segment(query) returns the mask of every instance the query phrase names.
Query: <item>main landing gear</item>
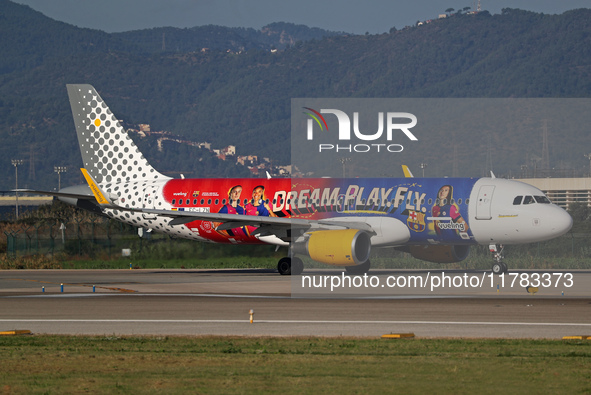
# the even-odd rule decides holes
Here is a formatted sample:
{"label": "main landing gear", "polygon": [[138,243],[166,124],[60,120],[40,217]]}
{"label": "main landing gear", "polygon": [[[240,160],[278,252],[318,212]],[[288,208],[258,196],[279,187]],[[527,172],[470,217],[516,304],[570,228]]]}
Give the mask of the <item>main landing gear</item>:
{"label": "main landing gear", "polygon": [[[298,275],[302,273],[304,268],[303,262],[300,258],[296,257],[284,257],[279,260],[277,267],[278,272],[282,275]],[[366,273],[369,271],[371,264],[369,259],[362,264],[353,266],[347,266],[346,269],[347,273],[353,275],[361,275]]]}
{"label": "main landing gear", "polygon": [[371,264],[369,259],[363,263],[359,265],[351,266],[347,266],[346,269],[347,273],[353,275],[360,275],[365,274],[369,271]]}
{"label": "main landing gear", "polygon": [[282,275],[298,275],[302,273],[304,268],[303,262],[300,258],[294,257],[284,257],[279,260],[277,268],[279,273]]}
{"label": "main landing gear", "polygon": [[503,245],[498,245],[492,244],[489,245],[489,249],[493,255],[493,258],[495,261],[492,266],[492,272],[495,274],[507,273],[508,269],[507,265],[502,261],[504,257],[503,252],[504,248]]}

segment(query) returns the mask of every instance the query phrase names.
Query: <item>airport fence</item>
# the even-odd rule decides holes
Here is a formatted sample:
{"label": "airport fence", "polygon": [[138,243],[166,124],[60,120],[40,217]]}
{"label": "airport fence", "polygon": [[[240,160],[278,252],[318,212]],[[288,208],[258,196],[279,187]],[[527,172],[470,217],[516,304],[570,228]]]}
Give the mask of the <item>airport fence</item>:
{"label": "airport fence", "polygon": [[[144,237],[139,237],[137,228],[107,218],[92,216],[80,216],[66,221],[53,218],[37,220],[33,222],[4,224],[3,232],[5,237],[0,243],[0,252],[5,252],[8,259],[39,255],[68,259],[73,258],[110,259],[125,256],[126,251],[132,253],[134,258],[148,258],[166,260],[174,259],[207,258],[218,256],[246,255],[253,256],[271,254],[266,250],[255,250],[256,246],[238,246],[234,248],[173,238],[160,234],[142,232]],[[572,232],[551,241],[522,245],[506,246],[505,254],[512,267],[539,267],[540,262],[547,267],[560,268],[591,268],[591,233],[579,233]],[[372,255],[372,267],[424,267],[425,262],[414,262],[405,254],[389,249],[375,249]],[[455,265],[462,268],[488,268],[493,260],[487,246],[472,247],[469,259]]]}
{"label": "airport fence", "polygon": [[83,218],[70,221],[48,220],[43,220],[27,224],[14,224],[4,229],[6,240],[5,250],[8,257],[14,257],[43,254],[51,256],[60,253],[70,256],[101,256],[110,257],[115,254],[121,254],[121,250],[132,240],[138,240],[136,228],[104,218]]}
{"label": "airport fence", "polygon": [[190,240],[173,238],[159,233],[152,233],[110,219],[91,216],[78,220],[69,221],[51,220],[43,220],[28,224],[12,224],[3,228],[4,242],[0,241],[0,252],[5,252],[6,257],[11,260],[33,256],[44,256],[60,260],[75,260],[96,259],[103,260],[116,259],[129,256],[134,259],[169,261],[194,260],[242,256],[269,256],[275,254],[275,247],[267,245],[260,246],[248,245],[231,248],[221,244],[201,243]]}

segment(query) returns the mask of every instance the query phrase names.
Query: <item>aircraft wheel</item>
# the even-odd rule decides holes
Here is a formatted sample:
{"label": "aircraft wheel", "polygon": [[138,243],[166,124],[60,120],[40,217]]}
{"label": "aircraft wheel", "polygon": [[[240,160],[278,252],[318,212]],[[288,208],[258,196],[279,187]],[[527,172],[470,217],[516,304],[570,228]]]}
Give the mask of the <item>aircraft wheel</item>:
{"label": "aircraft wheel", "polygon": [[348,266],[347,265],[346,270],[348,274],[357,275],[364,274],[368,272],[370,268],[371,264],[369,258],[367,261],[359,265],[353,266]]}
{"label": "aircraft wheel", "polygon": [[497,275],[498,275],[504,272],[505,269],[506,271],[506,265],[503,264],[505,263],[499,262],[495,262],[492,266],[492,272]]}
{"label": "aircraft wheel", "polygon": [[501,262],[501,264],[503,268],[502,272],[504,273],[508,273],[508,266],[503,262]]}
{"label": "aircraft wheel", "polygon": [[303,262],[300,258],[294,257],[292,258],[291,259],[291,274],[294,275],[299,275],[303,272],[304,268],[304,266]]}
{"label": "aircraft wheel", "polygon": [[287,257],[283,257],[285,258],[280,259],[278,263],[277,269],[280,275],[291,275],[291,269],[292,265],[291,262],[291,258]]}

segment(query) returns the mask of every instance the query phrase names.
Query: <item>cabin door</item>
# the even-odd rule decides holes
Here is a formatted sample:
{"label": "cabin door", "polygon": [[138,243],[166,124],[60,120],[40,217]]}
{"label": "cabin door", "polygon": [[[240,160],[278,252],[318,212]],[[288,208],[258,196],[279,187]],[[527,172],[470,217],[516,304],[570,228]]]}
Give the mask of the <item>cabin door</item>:
{"label": "cabin door", "polygon": [[491,213],[491,209],[492,197],[494,192],[495,186],[491,185],[484,185],[480,187],[478,195],[478,199],[476,207],[476,220],[490,220],[492,217]]}

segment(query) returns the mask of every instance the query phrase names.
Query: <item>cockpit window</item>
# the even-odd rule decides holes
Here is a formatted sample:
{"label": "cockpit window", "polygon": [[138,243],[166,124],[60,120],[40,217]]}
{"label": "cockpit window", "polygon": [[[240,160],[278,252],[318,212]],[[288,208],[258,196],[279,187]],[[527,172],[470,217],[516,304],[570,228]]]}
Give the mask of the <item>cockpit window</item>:
{"label": "cockpit window", "polygon": [[540,203],[541,204],[551,204],[550,200],[545,196],[543,195],[541,196],[529,196],[521,197],[523,196],[518,196],[514,198],[513,205],[528,204]]}
{"label": "cockpit window", "polygon": [[531,204],[535,203],[533,196],[525,196],[523,202],[524,205],[529,204]]}
{"label": "cockpit window", "polygon": [[537,203],[546,204],[551,204],[550,200],[545,196],[534,196],[535,199]]}
{"label": "cockpit window", "polygon": [[514,198],[513,205],[520,205],[523,198],[522,196],[518,196]]}

